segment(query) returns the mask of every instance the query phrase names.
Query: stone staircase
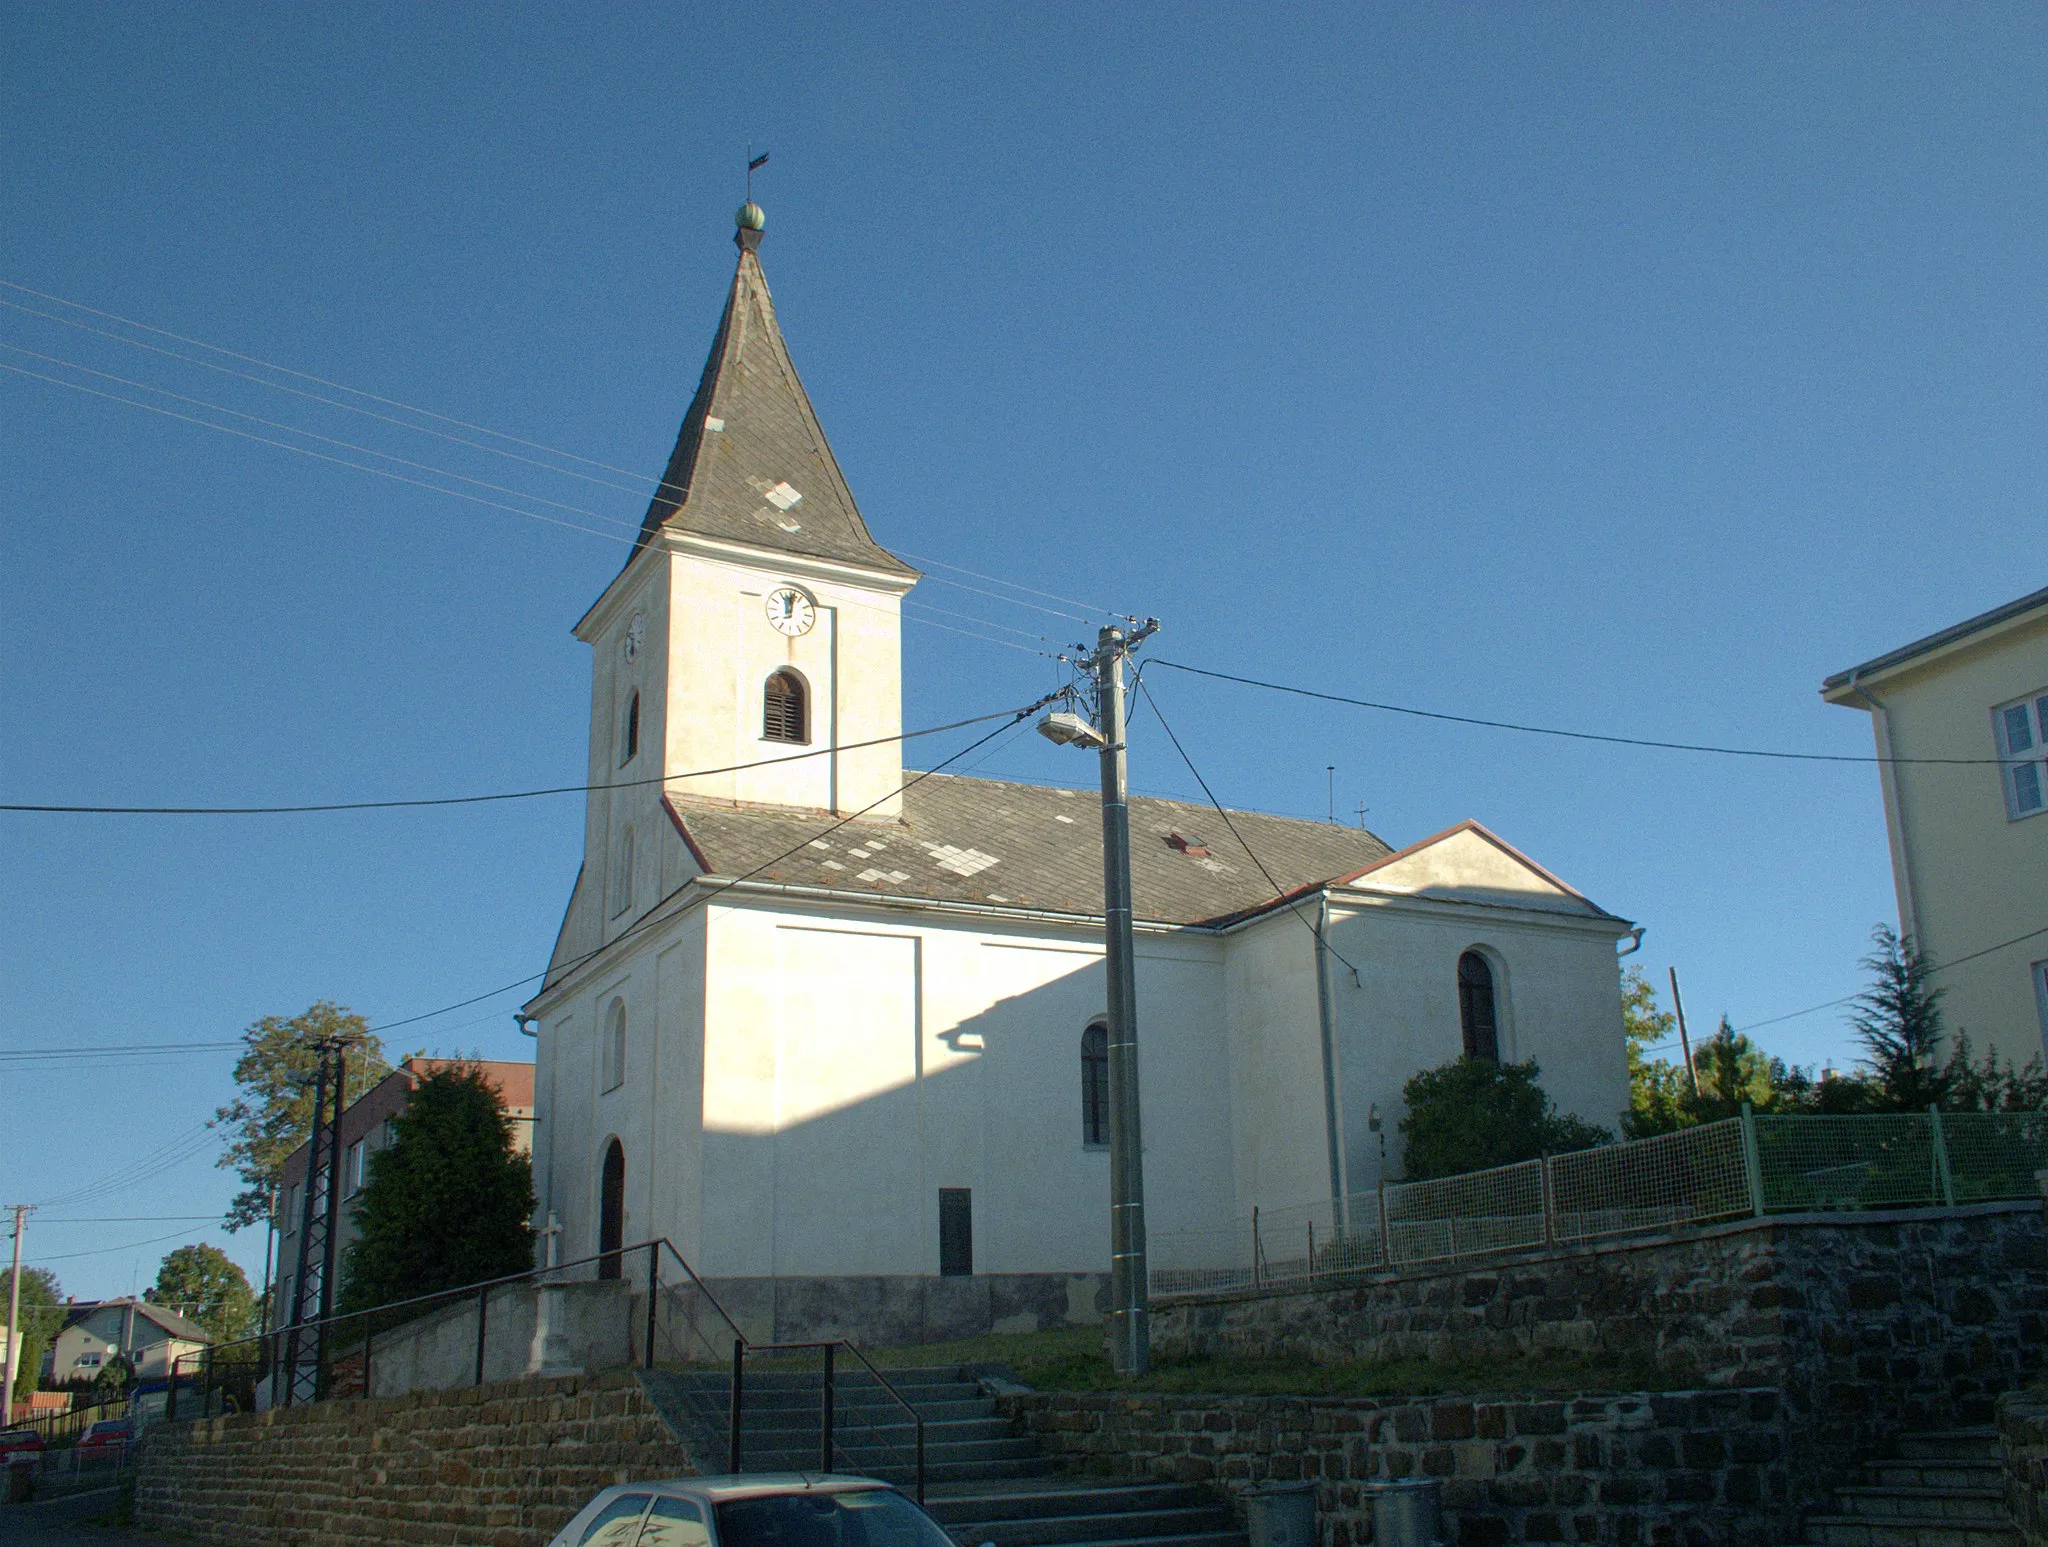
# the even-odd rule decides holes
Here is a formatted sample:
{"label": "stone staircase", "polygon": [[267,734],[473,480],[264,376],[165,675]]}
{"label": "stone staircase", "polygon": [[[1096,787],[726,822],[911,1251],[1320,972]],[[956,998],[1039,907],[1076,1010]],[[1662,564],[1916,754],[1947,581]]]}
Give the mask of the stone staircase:
{"label": "stone staircase", "polygon": [[2003,1481],[1996,1429],[1986,1427],[1902,1436],[1897,1458],[1865,1463],[1863,1484],[1837,1489],[1839,1513],[1806,1517],[1806,1541],[1819,1547],[2020,1547],[2004,1502]]}
{"label": "stone staircase", "polygon": [[[1211,1494],[1182,1484],[1102,1482],[1064,1473],[1028,1439],[1016,1437],[979,1384],[962,1369],[941,1367],[885,1371],[888,1381],[925,1423],[927,1509],[963,1547],[1243,1547],[1247,1539],[1228,1507]],[[742,1410],[742,1465],[746,1471],[816,1471],[820,1458],[821,1376],[814,1372],[749,1370]],[[835,1380],[834,1471],[878,1477],[909,1489],[915,1482],[915,1428],[901,1407],[864,1372]],[[723,1374],[644,1371],[641,1382],[669,1425],[693,1451],[722,1470],[729,1450],[728,1377]]]}

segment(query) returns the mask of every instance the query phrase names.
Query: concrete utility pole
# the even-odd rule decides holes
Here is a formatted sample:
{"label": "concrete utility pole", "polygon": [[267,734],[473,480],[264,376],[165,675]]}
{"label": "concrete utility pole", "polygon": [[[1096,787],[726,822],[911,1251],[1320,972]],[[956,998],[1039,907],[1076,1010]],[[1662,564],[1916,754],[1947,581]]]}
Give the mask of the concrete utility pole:
{"label": "concrete utility pole", "polygon": [[1102,790],[1110,1128],[1113,1355],[1118,1373],[1141,1376],[1149,1371],[1149,1293],[1145,1220],[1132,910],[1124,669],[1129,652],[1159,627],[1154,619],[1126,634],[1113,626],[1101,629],[1094,657]]}
{"label": "concrete utility pole", "polygon": [[1112,1349],[1118,1373],[1143,1374],[1149,1370],[1149,1313],[1133,947],[1131,863],[1128,812],[1124,665],[1131,651],[1159,628],[1157,619],[1148,619],[1127,633],[1113,626],[1100,629],[1095,651],[1077,664],[1095,673],[1094,724],[1069,709],[1048,714],[1037,726],[1040,733],[1057,744],[1096,748],[1100,753],[1103,829],[1112,1272]]}
{"label": "concrete utility pole", "polygon": [[1679,988],[1678,976],[1674,965],[1669,968],[1670,983],[1672,991],[1675,1015],[1680,1036],[1682,1051],[1693,1096],[1697,1099],[1701,1092],[1689,1040],[1686,1020]]}
{"label": "concrete utility pole", "polygon": [[8,1343],[5,1358],[5,1385],[0,1389],[0,1428],[12,1424],[13,1391],[17,1377],[22,1339],[19,1322],[22,1238],[26,1214],[33,1211],[33,1205],[10,1205],[14,1218],[11,1278],[7,1327]]}

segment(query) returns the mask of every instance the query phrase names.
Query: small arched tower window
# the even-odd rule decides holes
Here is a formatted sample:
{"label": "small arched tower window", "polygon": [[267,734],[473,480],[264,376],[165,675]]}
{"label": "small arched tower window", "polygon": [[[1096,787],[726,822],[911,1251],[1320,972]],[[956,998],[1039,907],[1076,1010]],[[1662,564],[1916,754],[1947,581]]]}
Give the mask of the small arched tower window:
{"label": "small arched tower window", "polygon": [[1106,1026],[1099,1021],[1086,1027],[1081,1044],[1081,1079],[1084,1145],[1093,1147],[1106,1146],[1109,1141],[1109,1111],[1108,1036]]}
{"label": "small arched tower window", "polygon": [[621,766],[629,762],[637,755],[640,729],[640,695],[636,690],[629,699],[623,726],[622,741]]}
{"label": "small arched tower window", "polygon": [[1497,1063],[1499,1059],[1496,990],[1493,970],[1483,955],[1469,949],[1460,956],[1457,971],[1459,1004],[1464,1056]]}
{"label": "small arched tower window", "polygon": [[610,880],[610,914],[615,917],[624,913],[631,907],[633,898],[634,840],[633,829],[629,826],[621,831]]}
{"label": "small arched tower window", "polygon": [[766,680],[763,701],[763,736],[766,740],[791,743],[808,743],[808,693],[803,679],[793,670],[781,669],[772,673]]}
{"label": "small arched tower window", "polygon": [[601,1089],[607,1092],[617,1088],[623,1083],[625,1077],[627,1042],[626,1012],[623,1000],[615,997],[606,1013],[601,1051]]}
{"label": "small arched tower window", "polygon": [[622,1143],[613,1137],[605,1150],[601,1169],[599,1211],[599,1251],[603,1253],[598,1268],[599,1279],[620,1279],[623,1267],[621,1252],[624,1235],[625,1158]]}

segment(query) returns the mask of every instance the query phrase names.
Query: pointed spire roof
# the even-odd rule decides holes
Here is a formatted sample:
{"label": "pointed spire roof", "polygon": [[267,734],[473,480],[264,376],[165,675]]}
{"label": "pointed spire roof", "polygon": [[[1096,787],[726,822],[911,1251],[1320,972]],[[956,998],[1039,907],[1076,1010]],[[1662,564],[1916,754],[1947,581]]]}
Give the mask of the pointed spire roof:
{"label": "pointed spire roof", "polygon": [[772,551],[833,560],[911,578],[919,573],[876,543],[865,524],[786,349],[757,253],[765,218],[751,202],[739,212],[739,260],[718,331],[663,480],[646,514],[639,541],[645,546],[665,527]]}

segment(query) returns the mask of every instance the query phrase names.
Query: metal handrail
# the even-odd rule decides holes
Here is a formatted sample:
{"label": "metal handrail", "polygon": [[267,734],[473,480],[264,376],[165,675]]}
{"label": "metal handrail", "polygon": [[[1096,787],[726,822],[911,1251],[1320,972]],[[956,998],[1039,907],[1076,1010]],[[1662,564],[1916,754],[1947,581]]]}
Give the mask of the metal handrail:
{"label": "metal handrail", "polygon": [[737,1473],[743,1470],[743,1403],[744,1365],[746,1354],[820,1351],[825,1355],[821,1400],[820,1470],[831,1471],[835,1423],[834,1381],[836,1349],[845,1348],[858,1360],[880,1389],[910,1417],[915,1447],[915,1491],[918,1504],[924,1504],[926,1477],[924,1419],[918,1411],[848,1338],[757,1344],[745,1339],[743,1333],[735,1338],[729,1450],[729,1471]]}
{"label": "metal handrail", "polygon": [[[818,1350],[826,1356],[821,1413],[821,1463],[829,1471],[835,1426],[835,1351],[845,1347],[895,1405],[907,1413],[914,1433],[916,1498],[924,1502],[926,1481],[926,1442],[923,1416],[856,1345],[844,1338],[792,1343],[754,1343],[669,1239],[658,1237],[564,1262],[287,1326],[176,1357],[169,1368],[166,1420],[176,1420],[179,1387],[187,1360],[198,1360],[203,1402],[223,1352],[250,1346],[261,1356],[293,1334],[324,1329],[414,1307],[454,1303],[473,1296],[479,1309],[474,1381],[482,1385],[489,1298],[493,1291],[518,1283],[538,1281],[595,1263],[620,1262],[632,1252],[648,1252],[646,1323],[641,1352],[643,1368],[654,1369],[662,1254],[665,1250],[729,1331],[733,1339],[732,1382],[728,1405],[730,1470],[741,1470],[745,1364],[747,1354]],[[370,1363],[375,1327],[364,1331],[362,1377],[365,1396],[370,1391]]]}

